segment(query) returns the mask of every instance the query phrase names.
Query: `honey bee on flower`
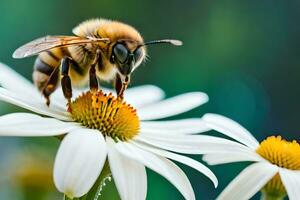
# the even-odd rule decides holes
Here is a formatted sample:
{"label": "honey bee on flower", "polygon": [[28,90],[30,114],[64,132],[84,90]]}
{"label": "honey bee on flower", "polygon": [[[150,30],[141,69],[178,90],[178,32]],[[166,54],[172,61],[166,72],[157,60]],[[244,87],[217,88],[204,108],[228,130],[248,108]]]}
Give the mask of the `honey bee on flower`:
{"label": "honey bee on flower", "polygon": [[92,19],[81,23],[73,29],[74,36],[46,36],[27,43],[16,50],[13,55],[14,58],[21,58],[38,55],[34,65],[33,79],[35,85],[40,91],[46,99],[46,104],[50,105],[50,96],[57,88],[60,82],[64,96],[70,104],[72,96],[72,85],[79,86],[89,82],[90,90],[98,90],[98,78],[102,81],[114,81],[114,85],[117,95],[122,98],[123,94],[129,83],[132,72],[139,67],[146,57],[146,45],[168,43],[179,47],[183,42],[176,40],[164,39],[145,42],[139,32],[133,27],[127,24],[121,22],[104,19]]}

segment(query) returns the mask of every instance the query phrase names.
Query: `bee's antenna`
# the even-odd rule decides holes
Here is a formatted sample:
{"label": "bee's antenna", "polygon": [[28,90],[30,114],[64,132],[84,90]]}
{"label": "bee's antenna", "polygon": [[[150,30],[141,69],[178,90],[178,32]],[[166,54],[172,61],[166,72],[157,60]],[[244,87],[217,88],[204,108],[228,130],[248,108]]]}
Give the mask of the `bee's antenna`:
{"label": "bee's antenna", "polygon": [[166,43],[171,44],[175,46],[181,46],[183,44],[182,41],[178,40],[168,39],[164,39],[160,40],[155,40],[147,42],[144,43],[138,46],[138,48],[142,46],[146,46],[148,45],[155,44]]}

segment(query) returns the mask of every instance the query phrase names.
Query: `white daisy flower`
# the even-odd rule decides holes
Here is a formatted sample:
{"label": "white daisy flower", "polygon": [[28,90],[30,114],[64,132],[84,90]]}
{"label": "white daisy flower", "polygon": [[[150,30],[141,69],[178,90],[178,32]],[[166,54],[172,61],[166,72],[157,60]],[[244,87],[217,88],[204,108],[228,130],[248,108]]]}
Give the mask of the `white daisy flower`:
{"label": "white daisy flower", "polygon": [[[208,164],[213,165],[243,161],[253,161],[254,163],[244,169],[224,190],[217,199],[222,200],[232,200],[236,199],[243,200],[249,199],[258,192],[262,191],[262,199],[283,199],[287,194],[290,200],[300,200],[300,145],[295,141],[289,142],[283,139],[279,136],[273,136],[269,137],[260,143],[242,126],[230,119],[220,115],[214,114],[207,114],[202,117],[207,126],[227,136],[236,140],[235,147],[229,146],[221,149],[215,144],[215,150],[203,156],[203,158]],[[213,139],[207,144],[213,146]]]}
{"label": "white daisy flower", "polygon": [[[178,120],[160,121],[150,121],[176,115],[195,108],[208,101],[207,95],[200,92],[193,92],[180,95],[163,101],[164,94],[162,90],[154,86],[149,85],[128,89],[125,95],[125,99],[138,110],[136,110],[127,103],[118,101],[113,95],[106,95],[100,91],[96,93],[74,91],[76,98],[69,106],[71,112],[66,111],[65,101],[59,88],[51,97],[51,106],[47,107],[44,100],[31,83],[1,63],[0,68],[0,100],[28,109],[37,114],[25,113],[17,113],[0,116],[0,136],[53,136],[66,134],[61,143],[57,153],[54,165],[54,181],[58,190],[71,198],[80,197],[87,193],[93,185],[98,177],[107,158],[111,172],[121,199],[126,200],[141,200],[146,198],[147,188],[146,166],[164,177],[176,187],[187,200],[194,200],[195,196],[191,185],[185,173],[175,164],[171,160],[183,163],[197,170],[207,176],[217,187],[217,178],[207,167],[197,161],[180,154],[199,154],[209,152],[211,148],[205,146],[206,141],[210,139],[210,136],[194,135],[208,130],[200,118],[194,118]],[[220,139],[219,143],[225,147],[228,141]]]}

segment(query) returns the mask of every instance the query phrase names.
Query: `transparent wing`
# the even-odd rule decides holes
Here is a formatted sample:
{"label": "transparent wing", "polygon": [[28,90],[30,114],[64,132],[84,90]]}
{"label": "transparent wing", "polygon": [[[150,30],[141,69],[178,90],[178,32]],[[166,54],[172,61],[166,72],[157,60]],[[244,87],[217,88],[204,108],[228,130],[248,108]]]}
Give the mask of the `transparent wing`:
{"label": "transparent wing", "polygon": [[13,54],[13,58],[23,58],[35,55],[39,53],[53,48],[64,47],[73,45],[77,45],[90,43],[105,42],[109,42],[109,38],[97,38],[89,37],[85,38],[74,36],[46,36],[41,38],[40,38],[30,42],[18,48]]}

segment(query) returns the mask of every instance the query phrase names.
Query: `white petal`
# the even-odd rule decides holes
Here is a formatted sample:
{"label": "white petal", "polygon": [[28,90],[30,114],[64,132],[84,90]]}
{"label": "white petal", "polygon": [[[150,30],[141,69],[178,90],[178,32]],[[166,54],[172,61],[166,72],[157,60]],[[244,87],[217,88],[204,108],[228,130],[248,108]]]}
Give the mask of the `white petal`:
{"label": "white petal", "polygon": [[19,93],[19,92],[37,96],[38,93],[36,89],[32,83],[13,70],[13,69],[2,63],[0,63],[0,85],[5,88],[12,91]]}
{"label": "white petal", "polygon": [[70,122],[65,122],[61,121],[51,118],[45,118],[34,114],[26,113],[14,113],[9,115],[0,116],[0,135],[3,136],[49,136],[60,135],[68,132],[72,130],[80,127],[78,124]]}
{"label": "white petal", "polygon": [[216,114],[205,114],[203,117],[204,122],[206,122],[209,127],[232,138],[248,146],[253,149],[257,149],[259,145],[258,141],[254,138],[250,132],[245,129],[245,128],[236,122],[226,117]]}
{"label": "white petal", "polygon": [[87,193],[93,185],[100,174],[106,159],[107,154],[106,145],[104,139],[102,135],[99,131],[95,130],[87,129],[77,129],[66,136],[61,143],[55,159],[54,168],[54,182],[56,186],[59,191],[64,193],[71,198],[76,197],[80,197]]}
{"label": "white petal", "polygon": [[153,154],[143,150],[128,143],[127,143],[120,142],[116,144],[116,149],[122,154],[128,157],[129,158],[136,160],[164,177],[176,187],[181,193],[184,197],[186,199],[190,200],[194,200],[195,196],[191,185],[186,175],[185,174],[179,167],[169,160],[163,157],[159,156]]}
{"label": "white petal", "polygon": [[218,184],[218,181],[216,177],[212,171],[204,165],[201,163],[188,157],[177,154],[159,149],[154,148],[147,145],[136,142],[132,142],[132,143],[145,150],[156,154],[176,161],[182,163],[195,169],[209,178],[213,183],[216,188]]}
{"label": "white petal", "polygon": [[255,162],[262,161],[263,161],[263,158],[262,158],[254,152],[231,152],[229,153],[223,153],[207,154],[203,156],[203,160],[209,164],[210,165],[216,165],[230,163],[234,162],[251,161]]}
{"label": "white petal", "polygon": [[217,137],[204,135],[177,135],[174,137],[170,137],[170,135],[151,135],[141,133],[133,139],[142,142],[164,149],[180,153],[189,154],[204,154],[215,153],[230,152],[228,153],[235,152],[252,152],[252,150],[245,146],[237,142],[232,141],[225,139]]}
{"label": "white petal", "polygon": [[142,132],[147,133],[147,132],[159,134],[192,134],[205,132],[210,130],[202,120],[201,118],[191,118],[189,119],[174,120],[166,121],[146,121],[141,123],[141,128]]}
{"label": "white petal", "polygon": [[231,200],[235,199],[242,200],[248,200],[260,190],[278,171],[278,167],[269,163],[265,162],[261,162],[253,164],[252,164],[246,168],[229,184],[219,196],[217,199],[220,200]]}
{"label": "white petal", "polygon": [[136,108],[140,108],[149,104],[155,103],[156,102],[164,98],[165,96],[165,92],[164,94],[163,90],[156,86],[152,85],[141,85],[143,86],[138,86],[130,88],[128,88],[125,92],[124,99],[125,97],[126,102],[130,103],[131,104]]}
{"label": "white petal", "polygon": [[208,97],[205,93],[197,92],[190,92],[192,93],[188,93],[176,96],[162,101],[154,104],[143,107],[138,110],[138,114],[141,120],[149,120],[165,118],[186,112],[203,104],[207,102],[208,101]]}
{"label": "white petal", "polygon": [[109,164],[114,180],[120,196],[122,200],[142,200],[146,199],[147,189],[147,177],[145,168],[142,164],[124,156],[118,152],[115,148],[115,143],[112,138],[107,138],[107,142],[108,156]]}
{"label": "white petal", "polygon": [[62,120],[68,121],[72,121],[72,119],[68,116],[71,116],[67,112],[59,108],[58,108],[54,105],[50,105],[50,107],[46,106],[45,102],[39,101],[38,101],[34,98],[30,98],[27,96],[22,95],[22,93],[18,94],[7,90],[3,88],[0,88],[0,100],[13,104],[22,108],[24,108],[40,114],[43,115],[49,116]]}
{"label": "white petal", "polygon": [[282,168],[279,168],[279,173],[282,181],[288,194],[289,199],[292,200],[299,200],[300,196],[300,170],[290,170]]}

